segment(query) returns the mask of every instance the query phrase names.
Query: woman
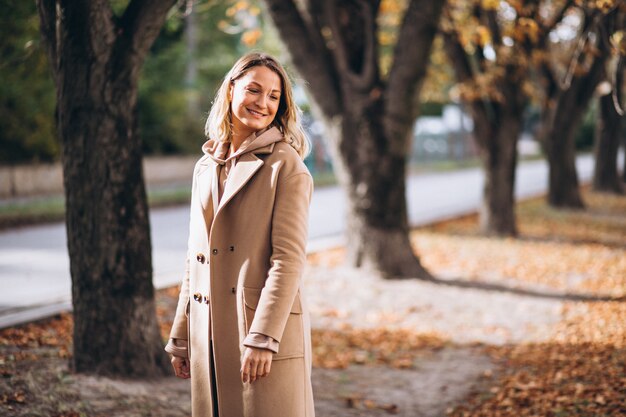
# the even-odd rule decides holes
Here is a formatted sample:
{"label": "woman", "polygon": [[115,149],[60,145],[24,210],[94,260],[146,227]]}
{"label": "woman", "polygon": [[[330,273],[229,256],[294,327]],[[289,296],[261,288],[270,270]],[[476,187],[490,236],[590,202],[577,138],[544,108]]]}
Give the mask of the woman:
{"label": "woman", "polygon": [[310,149],[298,119],[298,110],[293,100],[290,82],[283,68],[272,56],[253,52],[240,58],[226,76],[214,100],[205,128],[208,140],[203,146],[204,155],[196,164],[193,179],[186,274],[183,280],[177,309],[166,351],[172,354],[172,364],[178,377],[191,379],[193,417],[313,417],[314,413],[311,383],[310,319],[302,297],[302,274],[305,263],[308,212],[313,186],[312,179],[302,160]]}

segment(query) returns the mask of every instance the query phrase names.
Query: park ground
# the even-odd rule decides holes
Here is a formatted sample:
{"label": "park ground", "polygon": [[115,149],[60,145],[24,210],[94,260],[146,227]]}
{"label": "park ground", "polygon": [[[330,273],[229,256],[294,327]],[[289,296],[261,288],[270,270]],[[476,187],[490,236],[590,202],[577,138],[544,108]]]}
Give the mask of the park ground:
{"label": "park ground", "polygon": [[[517,206],[520,235],[517,239],[479,236],[475,215],[413,230],[411,238],[416,251],[437,280],[381,280],[368,273],[343,266],[344,250],[339,248],[311,254],[304,279],[313,326],[314,377],[317,417],[386,416],[516,417],[537,416],[622,416],[626,411],[626,198],[596,193],[584,189],[587,211],[559,211],[548,208],[542,199],[529,200]],[[124,380],[74,374],[70,373],[72,314],[64,314],[47,320],[0,331],[0,415],[5,416],[103,417],[168,416],[190,416],[189,383],[170,376],[150,381]],[[157,310],[165,341],[173,317],[178,287],[157,292]]]}

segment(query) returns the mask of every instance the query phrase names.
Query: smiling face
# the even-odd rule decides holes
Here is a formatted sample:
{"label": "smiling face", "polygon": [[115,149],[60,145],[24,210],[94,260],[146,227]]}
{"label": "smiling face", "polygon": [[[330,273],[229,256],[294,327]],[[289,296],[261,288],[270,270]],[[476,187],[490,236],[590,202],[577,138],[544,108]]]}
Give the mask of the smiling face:
{"label": "smiling face", "polygon": [[233,132],[233,137],[242,140],[254,132],[264,129],[273,122],[279,107],[282,90],[280,76],[266,66],[253,66],[243,76],[233,81],[230,92]]}

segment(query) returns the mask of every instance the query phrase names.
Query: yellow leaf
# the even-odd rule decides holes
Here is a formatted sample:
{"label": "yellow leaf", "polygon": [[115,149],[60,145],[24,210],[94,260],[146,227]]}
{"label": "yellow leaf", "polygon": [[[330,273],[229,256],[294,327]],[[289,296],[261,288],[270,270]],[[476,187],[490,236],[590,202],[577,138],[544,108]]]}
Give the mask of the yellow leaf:
{"label": "yellow leaf", "polygon": [[488,28],[482,25],[477,28],[477,33],[478,41],[479,45],[483,46],[487,44],[491,43],[491,36],[490,32]]}
{"label": "yellow leaf", "polygon": [[611,42],[621,55],[626,55],[626,33],[622,30],[615,32],[611,37]]}
{"label": "yellow leaf", "polygon": [[251,47],[255,45],[258,41],[262,35],[262,34],[261,30],[257,28],[258,29],[254,29],[244,32],[241,38],[242,43],[249,47]]}
{"label": "yellow leaf", "polygon": [[482,0],[482,8],[486,10],[497,10],[499,6],[500,2],[500,0]]}

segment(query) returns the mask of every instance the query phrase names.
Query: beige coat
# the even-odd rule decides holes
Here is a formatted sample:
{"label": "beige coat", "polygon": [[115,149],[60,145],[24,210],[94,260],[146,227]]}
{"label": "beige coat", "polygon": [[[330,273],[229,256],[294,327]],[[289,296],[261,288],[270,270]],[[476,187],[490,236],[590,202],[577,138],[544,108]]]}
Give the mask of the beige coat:
{"label": "beige coat", "polygon": [[[305,254],[309,205],[313,186],[311,177],[296,151],[282,140],[282,134],[274,127],[256,138],[271,136],[276,141],[241,156],[232,170],[217,209],[213,208],[212,187],[218,168],[208,154],[199,160],[194,170],[186,273],[183,281],[176,314],[170,337],[189,340],[188,346],[191,364],[192,412],[194,417],[213,417],[212,406],[208,334],[212,334],[219,412],[219,417],[314,417],[311,381],[311,349],[309,316],[302,294],[302,274],[306,259]],[[244,347],[242,343],[249,332],[270,336],[279,342],[279,352],[274,355],[270,374],[250,384],[241,382],[240,368]]]}

